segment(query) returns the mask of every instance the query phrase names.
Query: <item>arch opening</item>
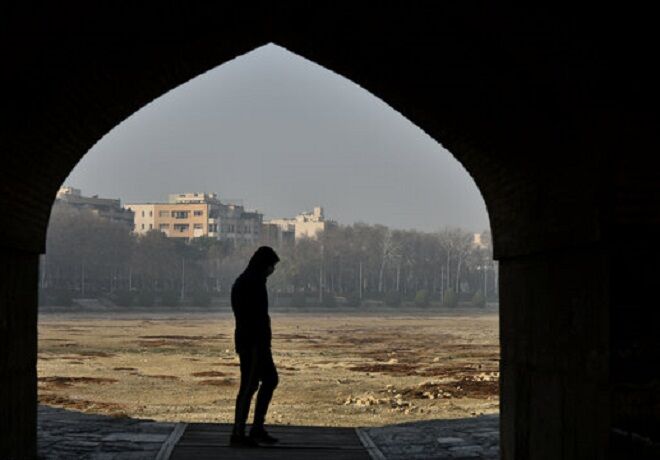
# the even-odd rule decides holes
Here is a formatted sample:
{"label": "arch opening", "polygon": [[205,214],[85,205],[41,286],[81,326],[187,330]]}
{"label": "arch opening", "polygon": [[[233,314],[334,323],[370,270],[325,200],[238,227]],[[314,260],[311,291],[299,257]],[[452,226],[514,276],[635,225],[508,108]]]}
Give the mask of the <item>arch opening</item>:
{"label": "arch opening", "polygon": [[[496,269],[493,263],[490,244],[487,233],[461,231],[457,229],[446,228],[441,231],[437,231],[442,225],[424,223],[428,227],[421,229],[409,228],[394,222],[385,222],[391,227],[359,223],[360,219],[347,214],[347,217],[337,219],[340,221],[339,230],[328,230],[323,234],[328,238],[301,238],[300,242],[293,245],[294,249],[288,249],[282,246],[281,235],[281,228],[278,234],[279,241],[269,240],[267,244],[275,244],[286,255],[284,262],[288,263],[287,270],[307,271],[315,275],[302,280],[294,277],[276,279],[280,290],[277,294],[281,294],[282,299],[286,299],[286,293],[290,294],[288,302],[296,302],[295,295],[299,290],[310,291],[308,297],[312,297],[318,306],[326,308],[337,308],[337,303],[344,306],[350,306],[351,299],[349,297],[357,293],[361,302],[372,301],[374,305],[398,308],[408,308],[408,310],[399,310],[407,315],[415,311],[420,314],[419,307],[424,307],[426,315],[449,310],[442,310],[443,306],[449,308],[456,308],[448,305],[454,301],[446,300],[452,295],[456,297],[455,302],[461,302],[464,308],[472,302],[484,302],[497,300],[497,288]],[[394,188],[396,192],[393,196],[388,197],[388,201],[392,201],[395,195],[407,192],[414,197],[419,198],[423,196],[424,188],[411,193],[411,187],[417,184],[411,184],[413,177],[431,173],[433,166],[438,166],[428,162],[429,157],[410,168],[405,161],[396,162],[396,156],[401,154],[403,142],[393,147],[384,142],[381,148],[385,150],[389,149],[396,153],[389,156],[384,155],[379,158],[373,155],[361,160],[357,167],[350,162],[357,155],[334,155],[339,156],[340,164],[343,160],[343,168],[340,172],[344,174],[342,177],[330,175],[328,179],[345,188],[364,186],[368,187],[384,175],[389,174],[390,179],[382,180],[380,184],[380,191],[387,186]],[[390,351],[383,350],[387,355],[374,353],[378,350],[364,350],[368,353],[372,353],[371,358],[366,358],[366,355],[358,358],[365,360],[369,359],[369,362],[356,365],[354,371],[359,372],[374,372],[390,376],[407,372],[408,381],[401,390],[413,394],[420,400],[435,400],[443,398],[446,393],[447,400],[452,398],[451,391],[443,391],[450,384],[428,383],[427,388],[417,391],[415,385],[422,387],[426,383],[422,382],[411,383],[411,378],[415,379],[421,376],[426,380],[433,378],[447,377],[453,371],[445,369],[440,372],[438,364],[443,359],[438,356],[424,356],[421,360],[419,356],[406,356],[405,351],[399,350],[395,344]],[[188,276],[196,276],[193,260],[195,256],[189,251],[186,255],[183,249],[183,257],[171,259],[158,259],[151,269],[147,269],[140,275],[135,267],[124,267],[120,270],[114,270],[110,276],[103,275],[98,278],[105,278],[104,287],[100,289],[111,295],[115,290],[114,298],[110,295],[105,295],[115,301],[120,300],[117,294],[120,290],[122,295],[133,290],[139,290],[144,287],[141,278],[149,278],[145,273],[152,269],[154,270],[159,266],[170,264],[174,266],[173,275],[165,282],[157,282],[149,287],[149,290],[157,292],[153,299],[147,299],[146,295],[139,301],[160,304],[173,303],[187,303],[197,300],[191,298],[191,294],[186,294],[185,288],[186,278],[186,257],[189,257],[187,269]],[[490,335],[482,345],[489,345],[496,350],[494,354],[491,350],[481,357],[488,361],[488,365],[476,363],[470,370],[463,370],[464,375],[460,375],[462,385],[468,387],[472,385],[474,392],[473,396],[481,392],[477,398],[487,397],[491,408],[496,407],[497,391],[496,378],[498,374],[497,361],[499,354],[499,347],[497,343],[493,343],[493,339],[497,342],[497,333],[493,333],[494,324],[492,318],[482,324],[489,323],[485,327],[490,328]],[[88,179],[72,177],[73,182],[71,184],[85,190],[95,186],[94,192],[103,195],[116,197],[120,193],[114,192],[112,188],[102,188],[106,187],[116,187],[118,175],[126,168],[119,168],[115,171],[112,170],[112,164],[104,161],[104,159],[117,158],[111,156],[112,154],[103,144],[110,141],[110,134],[106,139],[102,140],[95,148],[99,155],[99,161],[96,166],[96,173],[92,174]],[[166,230],[160,227],[166,223],[157,224],[156,219],[160,212],[165,212],[163,209],[149,208],[149,209],[138,206],[138,202],[125,206],[134,212],[133,232],[143,235],[137,240],[139,245],[149,240],[149,244],[156,245],[168,245],[176,236],[170,232],[175,231],[173,227],[156,235],[157,230]],[[237,252],[231,254],[234,258],[228,257],[227,261],[232,265],[220,282],[220,276],[215,277],[215,285],[211,285],[211,291],[214,287],[217,292],[227,296],[227,288],[240,269],[240,260],[244,260],[251,247],[242,251],[234,249],[242,245],[237,240],[238,232],[228,232],[234,235],[230,238],[224,238],[222,244],[218,244],[214,250],[223,257],[233,250]],[[192,339],[184,337],[190,337],[171,325],[164,328],[168,331],[148,334],[141,333],[138,346],[167,349],[173,346],[181,346],[186,347],[191,346]],[[267,175],[275,172],[276,182],[281,184],[286,168],[277,170],[278,162],[266,163],[270,158],[264,158],[263,153],[259,154],[259,149],[263,149],[265,144],[257,144],[252,153],[252,170],[261,175],[254,182],[263,183]],[[76,263],[74,268],[70,270],[72,274],[69,285],[78,293],[83,294],[83,299],[91,290],[91,267],[87,267],[87,275],[83,264]],[[207,385],[222,385],[222,382],[231,383],[231,377],[227,378],[225,371],[208,370],[210,369],[201,369],[191,370],[186,377],[189,380],[196,382],[202,377],[209,377],[205,379]],[[323,159],[326,155],[331,157],[331,153],[319,149],[319,154],[312,156],[312,160],[308,160],[296,172],[300,175],[311,171],[315,168],[320,169],[328,169],[337,168],[337,162],[330,161],[323,164]],[[153,378],[166,380],[169,378],[173,381],[181,380],[184,376],[159,374],[156,370],[148,371],[138,370],[132,365],[117,361],[113,363],[109,369],[113,370],[142,373],[146,375],[146,379]],[[374,399],[364,399],[364,395],[359,394],[346,397],[347,405],[359,406],[370,405],[373,400],[387,400],[383,405],[398,405],[396,398],[393,394],[372,395]],[[275,207],[277,199],[281,201],[291,200],[290,196],[295,196],[297,190],[310,190],[310,186],[317,184],[319,180],[325,179],[321,176],[311,174],[311,180],[295,183],[287,198],[281,198],[287,194],[276,197],[275,201],[262,201],[264,207],[271,206]],[[359,260],[360,256],[355,256],[360,253],[366,258],[368,253],[374,248],[384,249],[390,242],[395,247],[398,243],[401,254],[394,255],[386,261],[384,255],[378,260],[373,261]],[[176,146],[170,151],[161,147],[160,155],[150,155],[145,157],[150,162],[157,158],[161,168],[176,164],[176,153],[182,150],[182,146]],[[198,238],[192,232],[189,237],[192,243],[205,241],[193,250],[204,250],[204,245],[214,245],[207,239],[212,239],[223,240],[221,234],[225,231],[221,228],[215,232],[209,231],[208,220],[203,227],[203,232],[207,238]],[[292,210],[309,207],[318,201],[324,199],[322,194],[316,194],[310,193],[312,201],[295,203],[293,209],[280,208],[274,212],[286,215],[291,214]],[[136,166],[126,176],[132,177],[132,183],[143,185],[145,177],[151,172],[138,162]],[[204,189],[208,190],[211,186],[196,187],[194,181],[199,179],[199,175],[193,174],[192,179],[186,178],[183,182],[192,185],[185,185],[176,190],[170,190],[170,193],[174,193]],[[355,328],[350,328],[342,332],[346,343],[336,343],[337,346],[346,345],[357,347],[361,342],[350,334],[355,333]],[[49,255],[47,250],[46,261],[42,265],[45,269],[40,277],[43,287],[47,286],[54,281],[49,281],[49,272],[58,271],[48,267],[48,261]],[[341,199],[333,205],[333,209],[340,209],[359,196],[359,189],[353,189],[342,203]],[[407,282],[406,277],[415,277],[414,272],[424,271],[430,267],[435,267],[432,276],[428,276],[421,280],[411,280],[414,282]],[[360,231],[364,234],[366,247],[359,248],[357,252],[351,253],[356,248],[348,248],[347,243],[360,238]],[[372,139],[387,134],[387,130],[380,127],[372,127],[367,128],[368,133],[367,137]],[[302,152],[297,152],[297,156],[291,157],[287,160],[275,159],[285,165],[292,165],[296,161],[301,162],[305,157],[301,155]],[[432,200],[420,207],[425,216],[433,213],[432,207],[440,204],[436,201]],[[451,172],[444,177],[451,183],[452,175],[456,174],[457,163],[446,162],[447,168]],[[226,156],[219,155],[223,160],[233,162],[234,169],[240,171],[247,169],[244,165]],[[419,259],[414,262],[416,266],[402,269],[403,259],[415,258]],[[377,195],[371,195],[371,201],[365,201],[356,206],[359,209],[367,208],[370,203],[375,203]],[[295,261],[302,258],[313,262],[307,266],[293,267]],[[183,246],[172,244],[164,249],[164,253],[174,253]],[[346,104],[354,101],[354,93],[344,101],[340,101],[339,108],[346,110]],[[408,136],[420,136],[418,128],[411,129],[407,127],[408,131],[402,131]],[[164,193],[150,191],[153,195],[148,196],[145,201],[149,201],[164,195]],[[384,126],[391,126],[392,120],[379,120],[371,121],[374,126],[381,122]],[[263,195],[274,195],[275,187],[272,183],[266,190],[271,193],[265,193],[263,189],[259,192]],[[63,229],[72,224],[79,217],[74,217],[74,220],[69,220],[64,216]],[[394,112],[386,106],[379,100],[377,110]],[[403,414],[408,415],[412,412],[406,412],[408,406],[400,405],[395,408]],[[387,168],[379,171],[378,167],[374,167],[374,162],[380,160]],[[310,134],[310,130],[303,133],[312,139],[320,136],[320,131]],[[380,225],[378,213],[374,213],[369,221]],[[340,263],[342,256],[347,254],[353,257],[350,264],[345,261]],[[396,174],[398,178],[403,176],[407,173],[410,175],[404,180],[399,179],[399,184],[391,179]],[[328,120],[324,126],[324,131],[332,122],[333,118],[327,114],[323,114]],[[204,117],[203,108],[195,115],[198,123]],[[427,143],[432,142],[425,134],[422,141],[417,141],[424,147]],[[332,190],[332,182],[328,183],[322,183],[321,189]],[[336,137],[342,137],[340,127],[335,126],[330,129],[337,133]],[[376,342],[383,341],[384,337],[377,332],[373,337]],[[176,112],[170,110],[169,114],[164,117],[165,121],[175,117]],[[265,162],[268,166],[261,171],[254,165]],[[239,113],[238,118],[241,123],[246,123],[247,116]],[[281,131],[276,129],[270,134],[275,137],[283,135]],[[116,226],[113,230],[104,229],[104,235],[109,235],[120,227]],[[158,125],[151,119],[141,126],[148,126],[151,122],[156,130]],[[485,238],[481,241],[476,241],[472,238],[475,233]],[[264,243],[263,239],[254,238],[253,240],[245,243]],[[53,376],[43,376],[42,382],[46,385]],[[231,179],[231,175],[227,175],[224,179],[217,182],[224,184]],[[365,177],[366,172],[370,169],[375,170],[375,175]],[[241,178],[231,183],[235,188],[241,185]],[[60,201],[68,200],[66,189],[61,196]],[[386,215],[387,211],[397,207],[389,205],[380,216]],[[189,160],[195,162],[201,152],[197,152],[198,156],[190,155]],[[306,83],[298,81],[295,90],[301,91],[301,85]],[[129,129],[127,121],[120,125],[120,129]],[[322,277],[315,289],[316,273]],[[387,327],[390,335],[394,335],[396,328]],[[272,146],[272,138],[267,141],[270,148],[276,151],[278,149]],[[362,180],[362,184],[357,181],[351,181],[349,175]],[[260,195],[256,194],[250,197],[251,201],[256,201]],[[195,353],[185,357],[194,362]],[[378,242],[370,245],[369,240],[381,238]],[[486,291],[481,293],[482,299],[479,299],[478,292],[482,287]],[[440,153],[441,149],[436,144],[434,154]],[[349,121],[354,126],[359,124],[354,118]],[[236,84],[244,84],[244,79],[238,78]],[[171,146],[167,140],[162,142],[161,146]],[[398,344],[402,350],[411,344]],[[433,416],[433,412],[426,412],[426,419]],[[337,104],[337,94],[332,94],[333,101]],[[457,198],[455,189],[452,198],[454,204]],[[167,96],[176,97],[178,89]],[[152,109],[159,101],[154,101],[148,108]],[[334,260],[331,265],[329,253],[333,253]],[[111,246],[115,248],[125,243],[119,242]],[[131,302],[136,302],[140,294],[136,294]],[[289,340],[295,340],[293,331],[289,331],[289,335],[293,337]],[[411,247],[417,246],[417,253],[413,253]],[[461,362],[466,367],[471,367],[471,363]],[[433,367],[442,374],[434,375]],[[57,340],[56,334],[46,338]],[[201,129],[199,136],[204,136],[206,132]],[[344,270],[344,279],[342,284],[341,270]],[[336,381],[340,385],[344,385],[341,378]],[[241,204],[234,203],[230,205],[238,208]],[[343,112],[339,118],[345,118],[347,114]],[[121,142],[119,141],[120,148],[127,148]],[[148,223],[149,218],[153,218],[150,228]],[[253,141],[248,135],[243,135],[249,141]],[[360,146],[359,142],[353,148],[357,150]],[[63,254],[70,254],[70,251],[62,250]],[[335,144],[332,148],[337,151],[339,147]],[[173,125],[177,123],[176,119],[170,127],[174,131]],[[373,99],[373,96],[366,94],[366,98]],[[211,208],[206,207],[202,212],[207,212]],[[137,119],[141,114],[137,113],[133,118]],[[53,215],[61,218],[61,212]],[[407,247],[409,252],[405,253],[403,246]],[[331,296],[335,299],[331,302],[327,300]],[[396,299],[392,296],[392,292],[397,293]],[[209,336],[211,332],[207,331],[203,335]],[[116,178],[112,180],[103,180],[109,177]],[[163,205],[172,207],[172,202]],[[472,413],[476,414],[484,412],[479,410]],[[345,81],[344,85],[355,85]],[[135,156],[130,155],[131,160],[136,160]],[[274,120],[281,124],[283,119]],[[203,76],[209,79],[209,72]],[[91,225],[85,225],[88,229],[94,227]],[[286,300],[276,300],[276,302],[287,302]],[[212,262],[206,269],[211,270]],[[87,282],[87,293],[84,293],[86,283]],[[394,118],[402,118],[397,113]],[[445,151],[443,154],[449,157],[449,153]],[[117,408],[109,408],[110,413]],[[236,113],[232,111],[231,115],[236,117]],[[95,253],[92,258],[97,257],[99,253]],[[317,261],[320,253],[321,263]],[[370,116],[377,118],[371,111]],[[202,146],[201,151],[209,147]],[[203,170],[213,169],[207,166]],[[139,191],[139,187],[130,192]],[[170,214],[169,218],[178,218]],[[473,319],[475,322],[479,322],[479,318]],[[171,340],[169,344],[161,342]],[[236,129],[235,125],[228,132]],[[296,239],[295,230],[292,238]],[[167,296],[173,297],[169,299],[163,299]],[[382,390],[387,391],[386,384]],[[145,142],[153,142],[152,138]],[[212,180],[205,184],[213,184]],[[159,190],[153,186],[151,190]],[[209,367],[212,363],[204,363]],[[466,394],[471,390],[463,390]],[[413,360],[406,364],[407,359]],[[358,281],[358,287],[356,287],[356,278]],[[451,390],[460,393],[461,390]],[[468,179],[465,174],[463,180]],[[333,194],[326,194],[327,198]],[[399,205],[400,209],[406,205]],[[190,284],[187,289],[192,290]],[[139,330],[144,326],[137,326]],[[350,377],[343,380],[350,381]],[[464,412],[471,412],[466,408]],[[418,412],[418,416],[425,412]],[[76,179],[82,182],[75,183]],[[71,202],[77,201],[74,197]],[[362,419],[360,424],[365,425]],[[321,143],[315,139],[316,144]],[[344,86],[341,91],[346,91]],[[213,156],[218,156],[216,151]],[[480,210],[485,214],[485,209]],[[210,286],[205,286],[206,291]],[[228,334],[229,330],[222,333]],[[259,130],[251,128],[255,132]],[[474,189],[474,183],[470,184]],[[444,253],[444,259],[440,260]],[[106,256],[105,260],[112,256]],[[472,310],[473,314],[478,310]],[[457,326],[453,322],[452,327]],[[360,327],[366,327],[363,323]],[[167,329],[171,326],[175,329]],[[373,329],[369,333],[374,334]],[[111,376],[105,376],[111,380]],[[455,389],[460,385],[454,385]],[[307,117],[312,115],[308,112]],[[247,187],[245,192],[250,191]],[[170,208],[167,212],[172,213]],[[418,328],[423,326],[419,323]],[[272,124],[273,118],[270,114]],[[409,218],[410,223],[414,221]],[[219,235],[208,235],[215,233]],[[332,78],[339,78],[333,75]],[[125,254],[118,257],[125,257]],[[160,120],[161,125],[164,120]],[[81,167],[85,165],[81,162]],[[158,172],[158,168],[153,169]],[[88,214],[85,218],[90,218]],[[147,227],[142,227],[146,223]],[[447,222],[443,227],[447,227]],[[89,277],[85,281],[85,276]],[[288,339],[282,337],[284,341]],[[147,214],[143,215],[145,210]],[[194,84],[193,80],[190,85]],[[418,333],[419,329],[414,332]],[[169,223],[166,225],[174,225]],[[429,321],[428,317],[425,321]]]}
{"label": "arch opening", "polygon": [[[167,5],[162,8],[104,8],[101,15],[95,5],[83,13],[77,6],[33,10],[29,6],[11,10],[6,23],[10,43],[16,43],[8,57],[8,110],[2,148],[11,154],[2,171],[4,190],[0,200],[4,220],[0,230],[4,247],[0,293],[0,433],[0,451],[17,458],[36,456],[36,392],[38,254],[43,252],[48,218],[56,191],[76,162],[110,129],[150,101],[200,73],[272,40],[355,81],[387,102],[451,150],[473,174],[489,206],[501,274],[502,410],[502,455],[506,458],[529,458],[539,454],[554,458],[627,457],[632,449],[646,454],[657,449],[656,373],[648,364],[657,356],[654,301],[647,291],[629,289],[648,282],[653,249],[639,234],[640,227],[650,232],[657,227],[656,171],[645,166],[655,141],[646,111],[633,106],[629,92],[653,94],[648,72],[627,72],[630,56],[644,56],[648,40],[635,40],[636,34],[619,34],[614,43],[590,10],[478,8],[445,4],[429,8],[389,5],[371,8],[311,5]],[[601,10],[603,20],[613,15]]]}

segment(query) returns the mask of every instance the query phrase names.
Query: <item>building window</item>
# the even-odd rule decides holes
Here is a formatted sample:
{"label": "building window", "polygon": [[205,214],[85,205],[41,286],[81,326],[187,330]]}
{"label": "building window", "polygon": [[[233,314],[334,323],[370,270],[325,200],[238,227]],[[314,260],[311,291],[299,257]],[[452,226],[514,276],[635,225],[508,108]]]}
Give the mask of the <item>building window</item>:
{"label": "building window", "polygon": [[153,229],[153,224],[149,224],[149,228],[150,230]]}
{"label": "building window", "polygon": [[160,223],[159,228],[161,231],[164,230],[169,230],[170,226],[169,224],[161,224]]}
{"label": "building window", "polygon": [[149,211],[149,217],[153,217],[153,211]]}
{"label": "building window", "polygon": [[195,223],[193,227],[195,229],[203,229],[203,224],[199,223]]}
{"label": "building window", "polygon": [[189,225],[187,224],[174,224],[173,228],[174,228],[175,231],[182,232],[187,232],[189,228]]}
{"label": "building window", "polygon": [[145,225],[143,222],[141,225],[141,229],[145,230],[143,229],[145,229]]}
{"label": "building window", "polygon": [[145,217],[145,213],[143,209],[141,212],[141,216],[144,217]]}
{"label": "building window", "polygon": [[164,211],[159,211],[159,217],[170,217],[170,212],[166,210]]}
{"label": "building window", "polygon": [[203,216],[203,211],[201,210],[195,210],[193,213],[194,216]]}
{"label": "building window", "polygon": [[176,218],[177,219],[187,219],[189,214],[189,211],[172,211],[172,217]]}

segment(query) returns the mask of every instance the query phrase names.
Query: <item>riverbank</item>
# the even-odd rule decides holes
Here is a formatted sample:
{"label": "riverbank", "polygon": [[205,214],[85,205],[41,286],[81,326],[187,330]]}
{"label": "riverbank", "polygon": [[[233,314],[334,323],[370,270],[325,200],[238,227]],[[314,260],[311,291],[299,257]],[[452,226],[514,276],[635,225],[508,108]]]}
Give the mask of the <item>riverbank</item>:
{"label": "riverbank", "polygon": [[[457,311],[443,313],[425,311],[390,314],[386,312],[272,312],[274,357],[280,373],[280,383],[268,418],[274,423],[337,426],[369,426],[439,418],[462,418],[498,412],[499,347],[497,314]],[[233,318],[230,312],[203,313],[179,311],[66,314],[41,313],[39,327],[39,399],[42,404],[96,413],[154,419],[159,421],[226,422],[231,421],[238,380],[238,361],[233,349]]]}

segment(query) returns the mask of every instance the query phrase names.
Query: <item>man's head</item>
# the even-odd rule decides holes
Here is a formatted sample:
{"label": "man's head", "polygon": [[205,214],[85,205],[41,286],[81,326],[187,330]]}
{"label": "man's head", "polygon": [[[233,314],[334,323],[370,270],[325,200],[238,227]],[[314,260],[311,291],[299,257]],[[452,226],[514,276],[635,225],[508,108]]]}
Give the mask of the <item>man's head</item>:
{"label": "man's head", "polygon": [[253,270],[268,276],[274,272],[275,266],[279,261],[280,259],[272,248],[267,246],[260,246],[251,258],[248,264],[248,269]]}

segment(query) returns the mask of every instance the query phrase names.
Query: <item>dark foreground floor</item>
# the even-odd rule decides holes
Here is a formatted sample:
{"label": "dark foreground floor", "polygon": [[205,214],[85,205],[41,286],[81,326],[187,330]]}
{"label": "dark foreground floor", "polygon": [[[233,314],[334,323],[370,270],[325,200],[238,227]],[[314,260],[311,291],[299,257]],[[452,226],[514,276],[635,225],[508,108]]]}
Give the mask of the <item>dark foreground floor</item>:
{"label": "dark foreground floor", "polygon": [[111,417],[40,406],[38,421],[38,450],[40,459],[146,460],[189,459],[197,460],[212,459],[309,459],[314,460],[337,459],[414,460],[445,459],[499,459],[499,424],[497,415],[492,415],[451,420],[433,420],[365,428],[348,428],[269,425],[269,431],[282,440],[277,446],[251,449],[229,448],[229,424],[201,424],[167,423],[123,417]]}
{"label": "dark foreground floor", "polygon": [[177,427],[176,423],[167,423],[123,417],[115,417],[40,406],[38,408],[38,459],[49,460],[85,460],[89,459],[102,460],[120,459],[143,460],[156,458],[163,446]]}
{"label": "dark foreground floor", "polygon": [[273,446],[253,448],[235,448],[229,447],[230,424],[189,424],[173,450],[170,458],[174,460],[239,459],[306,459],[322,460],[331,459],[344,460],[353,459],[358,460],[362,459],[367,460],[371,458],[353,428],[316,427],[300,426],[274,426],[268,427],[269,432],[281,441]]}

